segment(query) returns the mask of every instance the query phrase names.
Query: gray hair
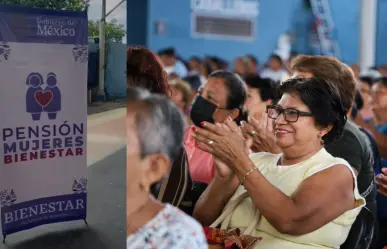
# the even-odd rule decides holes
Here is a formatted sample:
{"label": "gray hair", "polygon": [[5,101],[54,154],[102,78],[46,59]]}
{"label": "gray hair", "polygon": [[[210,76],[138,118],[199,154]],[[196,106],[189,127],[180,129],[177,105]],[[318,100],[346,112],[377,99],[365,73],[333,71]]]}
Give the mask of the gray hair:
{"label": "gray hair", "polygon": [[128,86],[127,89],[126,93],[126,97],[127,101],[134,101],[143,99],[148,97],[151,95],[149,91],[144,88]]}
{"label": "gray hair", "polygon": [[[141,157],[143,158],[150,154],[160,153],[168,156],[170,162],[173,162],[182,146],[184,134],[184,116],[174,103],[165,96],[156,94],[145,94],[146,90],[141,90],[135,88],[127,90],[127,101],[136,101],[140,104],[136,110],[136,130],[140,145]],[[130,94],[137,92],[137,94]]]}

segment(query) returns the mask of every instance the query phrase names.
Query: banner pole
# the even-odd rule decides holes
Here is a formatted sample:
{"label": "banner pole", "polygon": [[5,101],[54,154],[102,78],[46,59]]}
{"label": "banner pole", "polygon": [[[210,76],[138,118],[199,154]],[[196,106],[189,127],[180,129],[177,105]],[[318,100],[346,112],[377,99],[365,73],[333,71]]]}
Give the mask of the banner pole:
{"label": "banner pole", "polygon": [[97,101],[105,101],[105,88],[104,84],[105,84],[104,80],[105,76],[105,35],[106,15],[106,0],[102,0],[102,14],[101,19],[99,23],[99,80],[97,97]]}

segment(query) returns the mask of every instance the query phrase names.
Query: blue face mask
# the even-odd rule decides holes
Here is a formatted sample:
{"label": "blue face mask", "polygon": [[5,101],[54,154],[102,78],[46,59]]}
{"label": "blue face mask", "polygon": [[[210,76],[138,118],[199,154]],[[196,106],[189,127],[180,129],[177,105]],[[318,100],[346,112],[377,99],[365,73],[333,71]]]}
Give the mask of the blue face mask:
{"label": "blue face mask", "polygon": [[213,115],[217,108],[217,106],[205,99],[201,96],[197,96],[191,108],[190,117],[195,126],[201,127],[201,122],[206,121],[204,122],[214,123]]}

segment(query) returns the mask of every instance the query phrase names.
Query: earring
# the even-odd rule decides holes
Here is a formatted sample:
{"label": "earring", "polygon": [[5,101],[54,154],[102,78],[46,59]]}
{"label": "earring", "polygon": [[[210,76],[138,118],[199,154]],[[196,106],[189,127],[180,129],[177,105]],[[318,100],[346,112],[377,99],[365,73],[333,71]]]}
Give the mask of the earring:
{"label": "earring", "polygon": [[320,144],[323,145],[324,145],[324,139],[323,141],[322,137],[320,133],[318,133],[318,137],[320,140]]}
{"label": "earring", "polygon": [[140,187],[141,190],[148,193],[150,192],[150,190],[149,186],[147,186],[141,182],[139,187]]}

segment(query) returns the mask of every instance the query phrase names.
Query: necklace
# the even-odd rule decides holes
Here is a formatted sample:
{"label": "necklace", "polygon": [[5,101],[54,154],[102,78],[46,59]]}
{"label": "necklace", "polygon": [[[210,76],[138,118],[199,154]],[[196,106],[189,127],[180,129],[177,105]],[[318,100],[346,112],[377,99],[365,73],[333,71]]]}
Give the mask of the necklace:
{"label": "necklace", "polygon": [[150,200],[148,197],[147,199],[144,203],[134,210],[131,214],[127,216],[127,233],[130,234],[134,233],[136,232],[138,228],[130,226],[128,221],[131,220],[132,217],[136,217],[147,205]]}
{"label": "necklace", "polygon": [[140,212],[148,203],[150,199],[148,197],[145,202],[135,209],[129,216],[129,217],[135,214]]}

